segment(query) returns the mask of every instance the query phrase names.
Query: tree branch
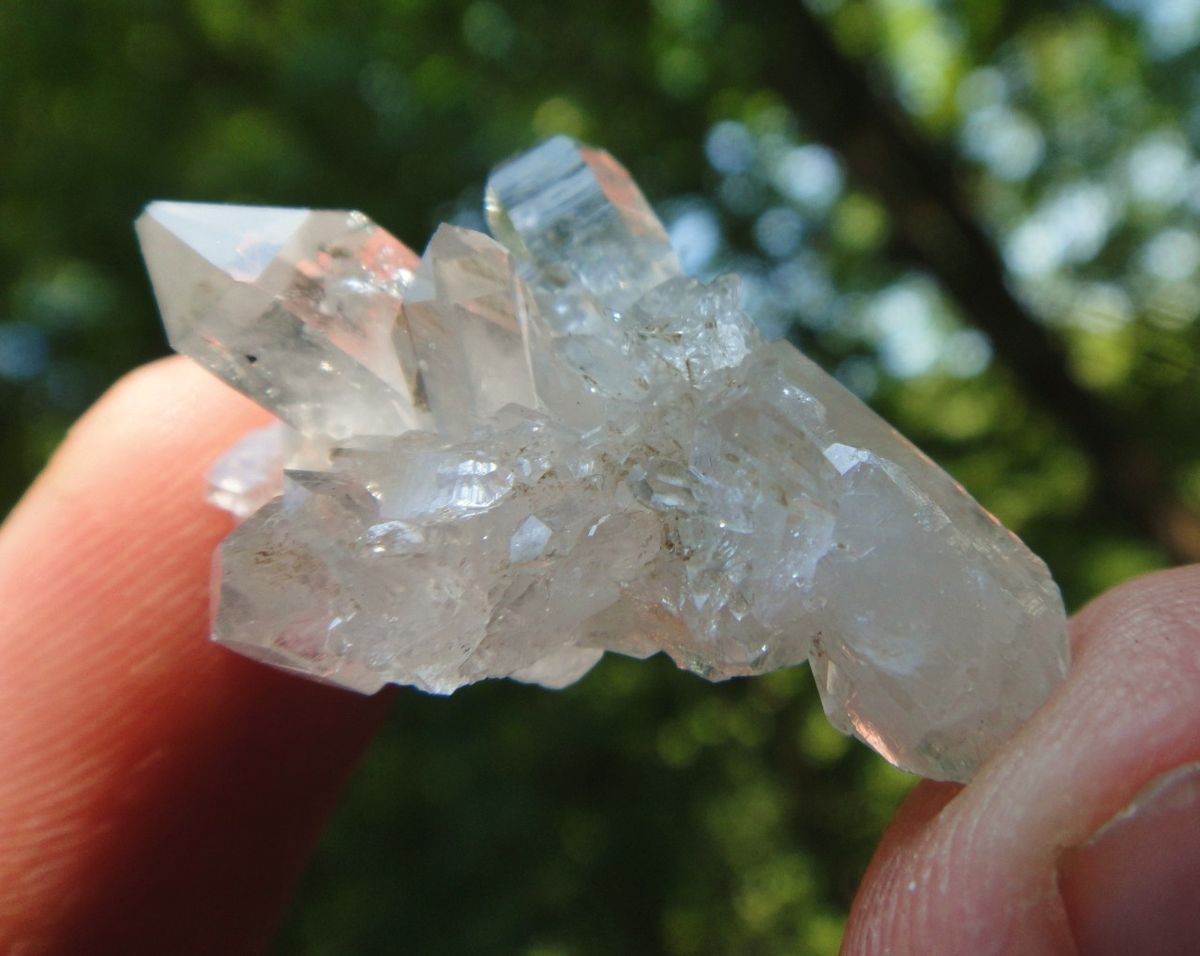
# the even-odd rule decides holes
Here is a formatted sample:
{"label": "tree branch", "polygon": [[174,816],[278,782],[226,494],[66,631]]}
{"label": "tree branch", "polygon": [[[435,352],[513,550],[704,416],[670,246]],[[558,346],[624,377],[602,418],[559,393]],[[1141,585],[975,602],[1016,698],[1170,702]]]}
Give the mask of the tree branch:
{"label": "tree branch", "polygon": [[893,101],[873,88],[863,67],[841,51],[820,20],[796,0],[782,4],[768,0],[750,0],[739,6],[764,32],[764,52],[773,59],[763,67],[768,79],[806,124],[811,133],[841,154],[852,177],[887,207],[898,238],[911,249],[917,261],[941,282],[966,317],[989,336],[997,355],[1016,377],[1027,395],[1057,421],[1090,459],[1097,479],[1095,493],[1100,504],[1152,538],[1176,561],[1200,561],[1200,519],[1174,501],[1156,457],[1099,397],[1083,389],[1069,374],[1063,347],[1011,292],[997,248],[975,217],[950,164],[937,148],[919,134]]}

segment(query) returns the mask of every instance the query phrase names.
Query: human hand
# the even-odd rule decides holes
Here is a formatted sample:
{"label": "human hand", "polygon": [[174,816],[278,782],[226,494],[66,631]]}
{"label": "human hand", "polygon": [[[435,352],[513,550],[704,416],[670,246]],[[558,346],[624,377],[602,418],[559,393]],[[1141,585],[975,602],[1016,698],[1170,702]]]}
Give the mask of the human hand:
{"label": "human hand", "polygon": [[386,710],[390,694],[367,698],[294,678],[241,658],[206,641],[211,553],[230,527],[229,517],[203,502],[204,472],[213,458],[265,418],[264,413],[186,359],[168,359],[132,373],[84,416],[0,532],[0,953],[235,953],[265,949],[318,834],[361,751]]}
{"label": "human hand", "polygon": [[1073,663],[1068,678],[1016,736],[966,787],[928,781],[919,784],[892,822],[859,889],[843,945],[843,954],[1063,954],[1194,954],[1200,951],[1200,565],[1134,579],[1095,600],[1072,620]]}
{"label": "human hand", "polygon": [[[385,713],[390,694],[365,699],[287,676],[237,657],[205,640],[210,553],[229,528],[229,518],[203,503],[204,471],[218,454],[266,416],[187,360],[170,358],[132,374],[86,415],[0,533],[0,950],[20,952],[242,952],[265,948],[322,824],[363,747]],[[1185,951],[1200,930],[1200,771],[1178,778],[1167,807],[1113,826],[1090,847],[1073,851],[1152,780],[1200,760],[1200,568],[1142,578],[1099,599],[1074,621],[1076,659],[1070,679],[968,788],[926,782],[918,787],[883,840],[857,899],[844,945],[847,953],[1071,953]]]}

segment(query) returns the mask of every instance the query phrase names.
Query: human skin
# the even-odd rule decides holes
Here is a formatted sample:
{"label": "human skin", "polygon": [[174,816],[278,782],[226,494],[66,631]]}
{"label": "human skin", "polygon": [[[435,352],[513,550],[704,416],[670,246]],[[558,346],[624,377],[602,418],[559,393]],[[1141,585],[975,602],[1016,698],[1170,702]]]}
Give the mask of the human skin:
{"label": "human skin", "polygon": [[1194,954],[1200,951],[1200,565],[1131,580],[1091,603],[1072,620],[1073,661],[1069,677],[1017,735],[966,787],[925,781],[914,790],[889,828],[859,889],[843,946],[844,954],[930,954]]}
{"label": "human skin", "polygon": [[[263,412],[184,359],[167,359],[130,374],[85,415],[0,531],[0,953],[241,953],[266,949],[317,836],[368,740],[387,711],[390,694],[367,698],[314,684],[242,659],[206,641],[210,557],[231,519],[203,502],[204,470],[217,455],[265,417]],[[915,790],[879,847],[856,900],[843,948],[848,953],[1043,953],[1172,952],[1167,946],[1200,937],[1200,793],[1200,773],[1178,772],[1137,802],[1150,809],[1103,825],[1165,772],[1200,762],[1200,568],[1144,577],[1100,598],[1072,622],[1076,658],[1070,677],[1009,745],[966,788],[925,782]]]}

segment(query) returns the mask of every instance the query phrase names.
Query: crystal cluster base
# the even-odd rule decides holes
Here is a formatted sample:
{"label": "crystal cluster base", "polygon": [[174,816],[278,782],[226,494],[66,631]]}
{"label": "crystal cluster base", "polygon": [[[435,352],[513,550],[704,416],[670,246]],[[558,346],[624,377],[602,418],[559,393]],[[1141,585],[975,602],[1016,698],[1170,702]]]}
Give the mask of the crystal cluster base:
{"label": "crystal cluster base", "polygon": [[439,227],[421,258],[359,213],[157,202],[138,221],[139,235],[171,343],[276,414],[281,423],[250,435],[213,468],[212,499],[244,520],[221,545],[214,637],[251,657],[367,693],[393,681],[441,694],[491,676],[561,687],[580,679],[606,650],[641,657],[665,651],[678,665],[714,681],[810,662],[829,718],[901,767],[935,778],[964,780],[1044,699],[1068,667],[1062,600],[1043,563],[932,462],[790,344],[765,342],[740,307],[736,276],[703,283],[683,275],[660,222],[622,167],[605,153],[558,137],[498,168],[490,178],[485,202],[494,238],[454,226]]}

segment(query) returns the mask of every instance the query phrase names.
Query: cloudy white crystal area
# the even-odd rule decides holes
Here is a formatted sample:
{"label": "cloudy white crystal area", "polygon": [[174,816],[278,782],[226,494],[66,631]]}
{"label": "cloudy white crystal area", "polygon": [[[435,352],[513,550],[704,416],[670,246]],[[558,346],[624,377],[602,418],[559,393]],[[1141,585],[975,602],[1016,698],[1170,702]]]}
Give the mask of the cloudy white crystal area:
{"label": "cloudy white crystal area", "polygon": [[740,307],[736,276],[703,283],[683,276],[661,225],[628,174],[607,154],[558,137],[498,168],[487,185],[487,212],[495,237],[444,225],[420,259],[359,213],[155,203],[139,219],[139,235],[172,343],[277,414],[282,424],[249,436],[213,468],[212,499],[244,519],[220,547],[214,638],[246,654],[366,693],[392,681],[443,694],[490,676],[560,687],[579,679],[607,650],[642,657],[664,651],[681,666],[715,681],[810,661],[830,720],[904,768],[938,779],[966,779],[1044,699],[1068,667],[1062,600],[1043,563],[932,462],[788,343],[765,343]]}

